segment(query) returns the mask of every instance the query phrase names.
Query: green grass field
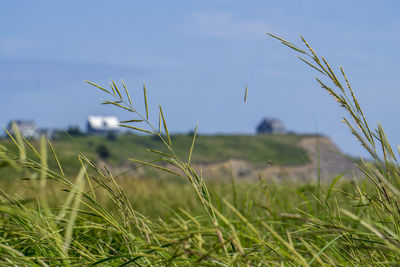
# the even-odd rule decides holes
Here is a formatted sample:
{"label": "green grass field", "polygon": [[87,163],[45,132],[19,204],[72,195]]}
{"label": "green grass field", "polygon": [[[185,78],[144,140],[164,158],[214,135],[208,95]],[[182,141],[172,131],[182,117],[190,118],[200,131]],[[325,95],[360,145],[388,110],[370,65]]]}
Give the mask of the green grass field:
{"label": "green grass field", "polygon": [[[225,161],[229,159],[241,159],[247,161],[255,166],[265,166],[269,164],[280,165],[300,165],[308,162],[308,156],[304,150],[296,146],[297,141],[303,136],[300,135],[288,134],[286,135],[224,135],[211,136],[203,135],[198,136],[194,149],[193,160],[194,163],[213,163]],[[160,141],[158,137],[128,134],[123,134],[111,140],[105,136],[71,136],[65,135],[51,142],[66,173],[73,174],[79,171],[81,165],[76,159],[79,152],[83,154],[94,161],[102,160],[114,167],[125,167],[125,169],[133,168],[134,164],[127,159],[131,158],[135,158],[148,161],[155,160],[159,157],[147,151],[150,149],[165,151],[164,144]],[[174,144],[174,150],[179,157],[186,158],[190,148],[193,136],[185,135],[174,135],[172,137]],[[100,158],[97,149],[100,145],[104,145],[110,153],[109,157],[105,159]],[[15,147],[11,140],[5,139],[0,142],[3,145],[15,151]],[[4,168],[0,173],[4,173],[4,176],[12,177],[10,171]],[[50,160],[48,164],[52,167],[57,167],[55,160]],[[34,152],[28,148],[27,154],[34,157]],[[38,141],[33,141],[30,143],[37,145]]]}
{"label": "green grass field", "polygon": [[[128,173],[118,176],[106,165],[96,163],[95,147],[106,140],[101,137],[81,137],[70,140],[60,140],[52,145],[43,138],[35,144],[23,139],[16,128],[13,140],[0,146],[0,168],[13,179],[5,176],[0,182],[0,258],[1,266],[398,266],[400,262],[400,165],[381,125],[370,127],[342,68],[339,77],[322,57],[318,57],[306,41],[302,39],[305,50],[281,38],[273,36],[285,45],[298,52],[306,63],[322,75],[318,82],[347,112],[345,122],[364,148],[370,153],[371,161],[360,161],[361,176],[356,179],[344,180],[341,175],[329,181],[321,180],[305,183],[295,182],[274,184],[266,180],[237,182],[233,179],[222,182],[208,180],[192,168],[192,162],[209,162],[239,157],[258,164],[272,158],[278,164],[298,164],[303,162],[305,153],[294,148],[297,136],[216,137],[194,136],[171,136],[160,105],[158,122],[149,122],[146,88],[143,88],[145,111],[136,110],[124,85],[118,86],[113,82],[110,89],[91,83],[109,97],[104,103],[127,110],[135,121],[123,122],[124,127],[151,134],[153,137],[123,136],[106,144],[111,150],[110,164],[124,160],[137,166],[144,166],[173,175],[174,179],[161,179],[157,177],[146,179],[133,177]],[[138,120],[145,125],[137,126]]]}

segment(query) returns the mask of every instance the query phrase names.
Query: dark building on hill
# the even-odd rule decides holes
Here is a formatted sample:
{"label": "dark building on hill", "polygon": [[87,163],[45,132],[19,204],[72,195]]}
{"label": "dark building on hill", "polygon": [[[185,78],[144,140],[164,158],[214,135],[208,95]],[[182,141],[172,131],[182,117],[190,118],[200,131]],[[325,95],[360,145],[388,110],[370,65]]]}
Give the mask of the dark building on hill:
{"label": "dark building on hill", "polygon": [[36,139],[40,137],[40,132],[37,126],[35,121],[31,120],[14,120],[9,123],[7,130],[11,135],[15,134],[13,125],[15,125],[19,130],[21,134],[24,138],[32,138]]}
{"label": "dark building on hill", "polygon": [[285,133],[285,128],[283,124],[280,120],[272,118],[264,118],[259,124],[257,127],[257,134],[280,134]]}

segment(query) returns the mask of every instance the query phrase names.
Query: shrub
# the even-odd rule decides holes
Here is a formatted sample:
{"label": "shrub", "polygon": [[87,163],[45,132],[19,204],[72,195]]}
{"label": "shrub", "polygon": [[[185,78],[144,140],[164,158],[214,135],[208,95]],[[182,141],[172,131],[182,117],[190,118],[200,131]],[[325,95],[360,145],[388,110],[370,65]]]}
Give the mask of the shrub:
{"label": "shrub", "polygon": [[67,130],[67,133],[72,136],[83,136],[84,134],[81,130],[79,126],[69,126]]}
{"label": "shrub", "polygon": [[96,151],[96,152],[99,157],[100,158],[104,160],[108,159],[111,155],[111,153],[107,146],[105,144],[101,144],[97,146]]}

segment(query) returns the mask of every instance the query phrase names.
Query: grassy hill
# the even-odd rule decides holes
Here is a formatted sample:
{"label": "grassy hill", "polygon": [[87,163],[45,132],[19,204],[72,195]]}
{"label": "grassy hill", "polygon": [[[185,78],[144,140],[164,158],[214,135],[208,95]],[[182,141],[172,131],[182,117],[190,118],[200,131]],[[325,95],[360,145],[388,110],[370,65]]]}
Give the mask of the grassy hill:
{"label": "grassy hill", "polygon": [[[308,162],[307,152],[296,145],[302,135],[287,134],[286,135],[201,135],[197,136],[192,162],[205,164],[225,161],[229,159],[239,159],[247,161],[257,166],[264,166],[268,164],[290,166],[301,165]],[[75,173],[79,168],[79,162],[77,159],[77,153],[81,152],[90,159],[94,161],[103,160],[111,165],[116,167],[120,166],[127,167],[133,166],[132,162],[127,159],[133,158],[147,161],[156,160],[158,156],[148,151],[150,149],[165,151],[165,146],[158,138],[151,136],[144,136],[129,134],[124,134],[114,138],[110,138],[105,136],[63,136],[51,142],[58,156],[63,167],[67,173]],[[175,152],[184,159],[188,158],[188,154],[192,141],[192,136],[188,135],[173,135],[172,140]],[[3,139],[0,143],[11,149],[17,150],[9,139]],[[100,147],[110,155],[102,159],[99,152]],[[50,159],[50,166],[55,166],[56,162]],[[32,145],[36,146],[39,141],[32,141]],[[29,152],[33,155],[32,151]]]}

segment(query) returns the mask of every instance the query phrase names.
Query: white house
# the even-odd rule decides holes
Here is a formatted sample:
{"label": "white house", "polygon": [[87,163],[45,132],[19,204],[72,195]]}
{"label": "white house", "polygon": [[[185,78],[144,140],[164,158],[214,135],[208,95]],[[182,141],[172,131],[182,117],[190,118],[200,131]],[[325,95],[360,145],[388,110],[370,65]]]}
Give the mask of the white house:
{"label": "white house", "polygon": [[115,116],[89,116],[87,122],[87,132],[90,134],[101,134],[113,132],[117,132],[119,129],[119,119]]}
{"label": "white house", "polygon": [[14,120],[9,123],[7,130],[11,135],[15,135],[14,129],[14,125],[18,128],[21,134],[24,138],[33,138],[35,139],[40,137],[40,132],[37,126],[35,121],[31,120]]}

